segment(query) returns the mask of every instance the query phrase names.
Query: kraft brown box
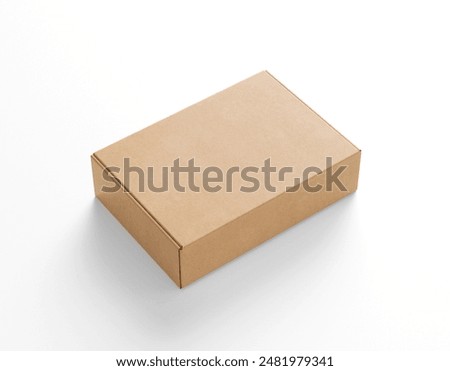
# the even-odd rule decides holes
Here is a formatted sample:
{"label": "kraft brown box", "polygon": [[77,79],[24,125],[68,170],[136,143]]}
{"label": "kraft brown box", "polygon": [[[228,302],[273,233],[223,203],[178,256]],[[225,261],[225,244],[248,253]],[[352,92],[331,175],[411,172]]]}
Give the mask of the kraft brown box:
{"label": "kraft brown box", "polygon": [[[91,158],[96,196],[134,237],[179,287],[185,286],[302,220],[356,190],[360,163],[360,150],[339,133],[269,73],[264,71],[113,144],[93,154]],[[230,187],[213,171],[209,176],[216,174],[216,182],[203,187],[204,176],[197,172],[191,176],[200,189],[187,188],[181,193],[170,181],[167,192],[152,191],[147,184],[149,168],[153,169],[155,187],[163,185],[163,167],[171,167],[178,158],[179,166],[186,166],[191,158],[202,171],[211,165],[220,169],[225,179],[228,169],[237,166],[241,169],[249,166],[261,168],[268,159],[274,168],[292,167],[292,172],[270,174],[270,188],[264,181],[266,174],[261,171],[249,173],[260,185],[257,190],[243,192],[255,185],[238,172],[231,173]],[[178,184],[188,185],[188,174],[181,173]],[[328,184],[334,173],[340,182]],[[137,169],[143,169],[145,183],[142,189],[142,176]],[[221,185],[214,193],[211,186]]]}

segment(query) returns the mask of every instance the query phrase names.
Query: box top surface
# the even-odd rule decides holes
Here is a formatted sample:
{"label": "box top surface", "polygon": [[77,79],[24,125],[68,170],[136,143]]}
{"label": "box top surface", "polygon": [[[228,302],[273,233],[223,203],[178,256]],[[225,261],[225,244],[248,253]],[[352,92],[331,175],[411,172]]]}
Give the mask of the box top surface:
{"label": "box top surface", "polygon": [[[284,192],[287,187],[294,185],[295,178],[299,178],[305,168],[314,166],[322,170],[326,169],[326,157],[332,157],[333,165],[354,154],[359,150],[306,105],[271,75],[267,72],[262,72],[94,153],[95,157],[106,167],[115,167],[114,176],[131,192],[133,196],[182,248]],[[170,169],[178,158],[180,166],[187,166],[189,160],[193,159],[195,165],[201,169],[192,176],[194,186],[189,189],[188,173],[181,173],[178,183],[185,188],[185,193],[175,189],[173,175]],[[209,182],[210,188],[218,185],[222,188],[214,193],[204,188],[205,167],[218,167],[223,173],[223,182]],[[270,157],[270,165],[278,169],[292,166],[293,172],[286,172],[282,181],[278,172],[271,174],[270,187],[265,187],[264,174],[261,169]],[[257,191],[242,192],[241,187],[251,187],[255,184],[229,169],[237,166],[241,169],[249,166],[258,168],[257,173],[248,169],[247,175],[253,177],[260,185]],[[168,190],[164,192],[151,191],[148,186],[149,178],[154,179],[151,183],[158,187],[163,185],[163,167],[168,167]],[[125,174],[125,158],[129,158],[129,166],[142,168],[143,175],[135,171]],[[212,169],[208,176],[212,178],[219,176]]]}

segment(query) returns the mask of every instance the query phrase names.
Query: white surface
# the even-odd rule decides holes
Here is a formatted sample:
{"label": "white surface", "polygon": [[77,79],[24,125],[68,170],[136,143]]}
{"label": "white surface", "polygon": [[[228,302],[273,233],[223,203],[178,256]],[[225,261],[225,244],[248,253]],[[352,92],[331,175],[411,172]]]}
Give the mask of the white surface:
{"label": "white surface", "polygon": [[[450,287],[448,215],[449,199],[448,145],[450,66],[448,40],[450,25],[444,1],[410,2],[383,1],[368,5],[362,1],[280,2],[227,2],[0,1],[0,153],[2,158],[0,268],[0,349],[120,349],[124,350],[257,349],[323,349],[348,350],[450,349]],[[90,153],[263,69],[267,69],[364,151],[358,192],[184,289],[179,290],[93,196],[89,157]]]}

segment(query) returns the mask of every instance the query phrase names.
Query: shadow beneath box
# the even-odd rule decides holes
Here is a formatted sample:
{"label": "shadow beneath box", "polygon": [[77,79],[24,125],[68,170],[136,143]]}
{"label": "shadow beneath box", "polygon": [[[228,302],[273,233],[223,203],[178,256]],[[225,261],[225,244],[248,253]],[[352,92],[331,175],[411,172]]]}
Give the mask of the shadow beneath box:
{"label": "shadow beneath box", "polygon": [[[230,313],[235,312],[237,308],[248,308],[249,302],[259,301],[272,290],[277,290],[287,280],[296,280],[298,284],[296,305],[301,304],[298,299],[304,291],[312,290],[320,280],[323,269],[322,260],[323,256],[339,259],[339,249],[335,249],[334,240],[339,233],[348,233],[351,221],[355,195],[350,195],[262,244],[258,247],[184,288],[180,290],[163,271],[97,199],[90,204],[84,230],[82,256],[84,270],[88,272],[92,285],[99,285],[98,290],[123,312],[128,313],[140,334],[148,330],[153,338],[164,338],[159,349],[167,349],[167,343],[173,343],[175,348],[185,343],[184,350],[188,349],[190,333],[211,327],[217,319]],[[158,350],[158,346],[151,344],[152,350]]]}

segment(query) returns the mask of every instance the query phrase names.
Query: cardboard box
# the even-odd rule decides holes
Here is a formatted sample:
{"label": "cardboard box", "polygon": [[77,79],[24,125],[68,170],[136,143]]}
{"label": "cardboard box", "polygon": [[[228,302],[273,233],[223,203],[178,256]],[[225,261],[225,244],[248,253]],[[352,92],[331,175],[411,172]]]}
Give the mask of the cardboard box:
{"label": "cardboard box", "polygon": [[93,154],[91,158],[96,196],[134,237],[179,287],[185,286],[302,220],[356,190],[360,163],[360,151],[270,74],[264,71],[113,144]]}

